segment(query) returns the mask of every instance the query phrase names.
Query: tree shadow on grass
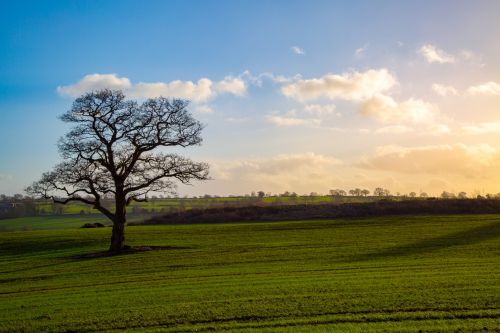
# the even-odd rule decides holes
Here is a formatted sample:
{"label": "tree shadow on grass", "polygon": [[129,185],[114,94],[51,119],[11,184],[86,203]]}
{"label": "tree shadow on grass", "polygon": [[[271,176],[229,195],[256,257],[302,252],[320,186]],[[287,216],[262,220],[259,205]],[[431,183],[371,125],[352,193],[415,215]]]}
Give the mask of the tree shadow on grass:
{"label": "tree shadow on grass", "polygon": [[[12,270],[0,271],[0,273],[5,274],[10,273],[25,272],[29,270],[43,269],[44,268],[60,266],[67,264],[73,261],[94,259],[117,256],[121,256],[139,253],[142,252],[164,250],[179,250],[192,249],[192,247],[172,246],[133,246],[119,252],[102,251],[96,252],[84,253],[75,255],[53,258],[59,261],[46,264],[26,267]],[[3,279],[0,279],[0,284],[4,282]]]}
{"label": "tree shadow on grass", "polygon": [[473,228],[466,230],[428,239],[420,240],[416,242],[408,244],[396,246],[384,249],[380,251],[356,255],[345,259],[345,261],[351,262],[356,261],[365,261],[389,258],[415,255],[427,253],[451,247],[470,245],[500,237],[500,221],[495,221],[495,222]]}
{"label": "tree shadow on grass", "polygon": [[65,258],[82,260],[89,259],[94,259],[98,258],[120,256],[127,255],[144,252],[163,250],[180,250],[191,249],[190,247],[174,246],[129,246],[118,252],[103,251],[73,255]]}

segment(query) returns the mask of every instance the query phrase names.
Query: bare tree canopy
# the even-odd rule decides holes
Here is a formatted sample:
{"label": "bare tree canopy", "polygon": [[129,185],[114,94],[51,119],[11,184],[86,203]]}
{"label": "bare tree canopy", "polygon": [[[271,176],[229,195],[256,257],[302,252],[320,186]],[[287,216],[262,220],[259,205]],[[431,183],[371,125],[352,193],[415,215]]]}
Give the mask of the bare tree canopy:
{"label": "bare tree canopy", "polygon": [[[75,125],[60,141],[58,147],[64,161],[56,166],[52,171],[44,173],[39,181],[35,182],[27,188],[27,192],[65,204],[72,201],[79,201],[91,205],[110,219],[114,223],[110,251],[119,251],[123,246],[126,217],[126,206],[133,201],[145,201],[149,192],[159,192],[170,191],[175,188],[175,180],[188,185],[193,180],[208,180],[208,164],[195,162],[175,154],[165,154],[154,151],[160,147],[187,147],[201,144],[202,125],[190,115],[187,109],[188,102],[180,99],[154,98],[140,104],[135,101],[126,100],[124,95],[121,91],[102,90],[83,95],[75,100],[71,109],[61,116],[61,120]],[[102,205],[102,199],[106,196],[115,197],[115,210],[109,210]]]}

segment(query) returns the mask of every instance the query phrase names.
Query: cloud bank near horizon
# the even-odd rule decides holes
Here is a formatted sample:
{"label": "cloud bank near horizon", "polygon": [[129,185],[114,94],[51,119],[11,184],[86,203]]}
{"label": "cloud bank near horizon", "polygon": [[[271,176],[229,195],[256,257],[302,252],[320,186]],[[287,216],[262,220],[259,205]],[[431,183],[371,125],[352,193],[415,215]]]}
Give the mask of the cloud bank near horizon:
{"label": "cloud bank near horizon", "polygon": [[448,145],[444,144],[410,147],[390,145],[376,147],[370,154],[354,159],[343,159],[328,155],[311,152],[292,154],[280,154],[275,156],[258,158],[218,160],[209,160],[212,167],[213,184],[200,184],[201,189],[209,193],[212,188],[225,189],[220,195],[249,193],[253,191],[262,190],[266,192],[279,193],[286,191],[294,191],[300,194],[307,194],[314,192],[326,194],[330,189],[341,188],[346,190],[356,187],[365,188],[371,191],[377,187],[387,188],[394,192],[419,191],[423,190],[432,195],[438,195],[444,190],[451,192],[466,191],[470,195],[480,194],[484,189],[492,191],[491,182],[500,182],[500,175],[496,172],[500,167],[500,148],[484,144],[471,145],[458,143]]}

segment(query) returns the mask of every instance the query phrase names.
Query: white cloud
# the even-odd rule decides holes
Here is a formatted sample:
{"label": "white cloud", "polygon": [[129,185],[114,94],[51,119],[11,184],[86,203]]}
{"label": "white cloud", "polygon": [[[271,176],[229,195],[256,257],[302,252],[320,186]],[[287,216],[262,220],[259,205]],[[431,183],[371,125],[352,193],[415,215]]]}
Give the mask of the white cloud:
{"label": "white cloud", "polygon": [[468,91],[469,94],[476,95],[485,95],[496,96],[500,96],[500,84],[492,81],[474,86],[469,87],[467,91]]}
{"label": "white cloud", "polygon": [[257,75],[253,75],[249,70],[245,70],[239,77],[250,82],[251,83],[259,87],[263,85],[263,80],[269,80],[275,83],[287,83],[301,79],[301,75],[299,74],[293,75],[295,76],[288,77],[281,75],[276,75],[270,72],[264,72]]}
{"label": "white cloud", "polygon": [[212,108],[207,105],[200,105],[195,108],[195,110],[196,112],[201,113],[205,113],[207,114],[212,113],[215,111]]}
{"label": "white cloud", "polygon": [[414,129],[410,127],[403,125],[391,125],[393,126],[388,126],[377,129],[374,133],[377,134],[402,134],[414,132]]}
{"label": "white cloud", "polygon": [[141,97],[150,98],[162,96],[167,97],[171,97],[187,99],[197,102],[205,101],[212,97],[214,93],[212,89],[212,81],[206,78],[202,78],[195,83],[191,81],[184,81],[176,80],[169,83],[160,82],[152,83],[147,83],[141,82],[132,87],[127,93],[131,96],[141,98]]}
{"label": "white cloud", "polygon": [[329,115],[335,114],[335,115],[340,117],[341,115],[340,113],[336,112],[336,106],[333,104],[328,104],[324,105],[318,104],[309,104],[304,106],[304,111],[309,114],[312,115],[319,117],[323,117]]}
{"label": "white cloud", "polygon": [[363,58],[365,54],[367,49],[368,49],[368,44],[363,45],[365,46],[356,49],[354,53],[354,57],[358,59]]}
{"label": "white cloud", "polygon": [[432,86],[432,90],[437,94],[441,96],[454,95],[458,95],[458,91],[452,86],[445,85],[434,83]]}
{"label": "white cloud", "polygon": [[247,88],[245,83],[241,78],[237,77],[227,76],[223,80],[218,82],[216,86],[217,91],[221,93],[228,93],[236,95],[241,96],[245,95]]}
{"label": "white cloud", "polygon": [[266,121],[277,126],[304,126],[317,127],[321,125],[324,120],[333,114],[337,117],[341,117],[340,113],[336,112],[336,106],[333,104],[308,104],[302,109],[291,109],[282,115],[275,113],[266,116]]}
{"label": "white cloud", "polygon": [[500,122],[484,122],[486,123],[482,123],[475,125],[467,125],[462,127],[462,130],[467,134],[479,135],[481,134],[500,133]]}
{"label": "white cloud", "polygon": [[391,97],[383,95],[378,95],[369,99],[362,104],[361,113],[366,116],[374,118],[385,123],[399,123],[404,122],[416,124],[433,124],[437,118],[438,110],[436,106],[418,99],[411,98],[404,102],[398,103]]}
{"label": "white cloud", "polygon": [[347,100],[357,101],[369,98],[377,94],[387,91],[397,84],[396,78],[386,69],[380,69],[376,70],[372,69],[364,72],[359,72],[355,71],[341,74],[328,74],[318,78],[304,80],[300,79],[292,83],[282,86],[281,91],[285,96],[301,101],[312,100],[312,99],[325,98],[332,100],[337,98]]}
{"label": "white cloud", "polygon": [[312,118],[307,119],[290,116],[269,115],[266,118],[268,122],[278,126],[296,126],[303,125],[316,126],[320,125],[321,121],[320,119]]}
{"label": "white cloud", "polygon": [[57,92],[61,95],[67,95],[71,96],[76,97],[86,92],[108,88],[109,89],[125,90],[130,89],[132,85],[129,79],[125,77],[119,77],[115,74],[90,74],[85,76],[75,84],[67,86],[61,86],[57,87]]}
{"label": "white cloud", "polygon": [[442,64],[449,63],[454,63],[456,60],[454,56],[450,54],[449,54],[433,45],[429,44],[427,44],[422,46],[419,50],[420,54],[426,59],[428,63],[438,63]]}
{"label": "white cloud", "polygon": [[440,135],[447,134],[451,133],[451,130],[449,126],[445,124],[430,124],[425,130],[425,132],[422,132],[419,134],[424,135]]}
{"label": "white cloud", "polygon": [[66,95],[76,97],[88,92],[106,88],[123,90],[124,93],[132,97],[143,98],[150,98],[159,96],[181,98],[190,100],[194,102],[203,102],[213,97],[218,93],[227,93],[239,96],[245,95],[246,90],[246,84],[241,78],[227,77],[214,84],[209,78],[201,78],[197,82],[176,80],[169,82],[152,82],[154,83],[141,82],[133,85],[127,77],[120,77],[115,74],[92,74],[84,76],[81,80],[74,84],[66,86],[59,86],[56,91],[61,95]]}
{"label": "white cloud", "polygon": [[305,53],[303,49],[297,46],[292,46],[291,49],[292,52],[298,55],[304,55]]}
{"label": "white cloud", "polygon": [[[400,126],[389,126],[374,131],[378,133],[405,133],[418,129],[402,125],[406,124],[418,125],[419,135],[437,135],[449,133],[450,129],[447,125],[439,123],[443,118],[437,106],[419,99],[411,98],[402,102],[398,102],[393,98],[385,93],[397,84],[397,79],[386,69],[372,70],[362,72],[352,72],[339,75],[329,74],[319,78],[305,80],[301,79],[283,86],[281,90],[284,95],[302,102],[313,99],[324,98],[332,100],[337,98],[360,103],[362,115],[370,117],[383,123],[391,124]],[[317,118],[321,118],[328,114],[335,112],[334,106],[326,107],[319,104],[308,104],[304,108],[305,113],[314,114]],[[303,119],[299,120],[295,119],[288,122],[296,124],[303,123]],[[453,93],[451,87],[438,87],[446,90],[446,93]],[[284,119],[276,120],[275,123],[285,123]]]}

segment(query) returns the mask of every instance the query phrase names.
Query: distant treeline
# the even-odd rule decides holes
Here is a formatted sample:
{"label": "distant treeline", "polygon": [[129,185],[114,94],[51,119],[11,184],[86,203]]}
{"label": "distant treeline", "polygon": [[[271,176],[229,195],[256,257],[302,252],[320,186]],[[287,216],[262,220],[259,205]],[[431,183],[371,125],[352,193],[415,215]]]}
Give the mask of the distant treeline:
{"label": "distant treeline", "polygon": [[402,200],[398,201],[385,199],[370,202],[344,203],[340,204],[294,205],[233,207],[202,209],[193,209],[188,211],[168,214],[161,216],[156,216],[140,224],[179,224],[202,223],[215,223],[249,221],[274,221],[356,217],[364,217],[398,215],[420,215],[443,214],[500,214],[500,199],[433,199],[422,200]]}
{"label": "distant treeline", "polygon": [[17,198],[16,200],[0,200],[0,219],[5,218],[19,217],[28,216],[37,216],[37,205],[35,201],[30,199],[31,200],[26,200]]}
{"label": "distant treeline", "polygon": [[[425,192],[404,194],[396,193],[391,195],[389,190],[382,188],[376,188],[372,194],[366,189],[357,188],[347,191],[339,189],[330,190],[328,196],[312,192],[308,195],[299,195],[294,192],[286,192],[279,194],[264,193],[260,191],[242,196],[236,196],[220,197],[206,194],[198,197],[171,197],[153,196],[149,198],[147,202],[134,202],[127,209],[127,214],[137,216],[166,215],[173,215],[192,210],[203,211],[214,208],[219,209],[255,206],[275,206],[335,204],[363,203],[376,202],[382,200],[402,201],[413,200],[429,200],[428,196]],[[97,210],[86,204],[74,202],[67,205],[57,204],[45,199],[37,199],[19,194],[8,196],[0,194],[0,219],[5,218],[69,214],[73,215],[100,214]],[[439,198],[448,200],[459,199],[467,199],[465,191],[457,194],[443,191]],[[114,199],[110,197],[103,200],[103,206],[113,210]],[[478,199],[500,199],[500,194],[492,195],[488,193],[485,197],[477,196]]]}

